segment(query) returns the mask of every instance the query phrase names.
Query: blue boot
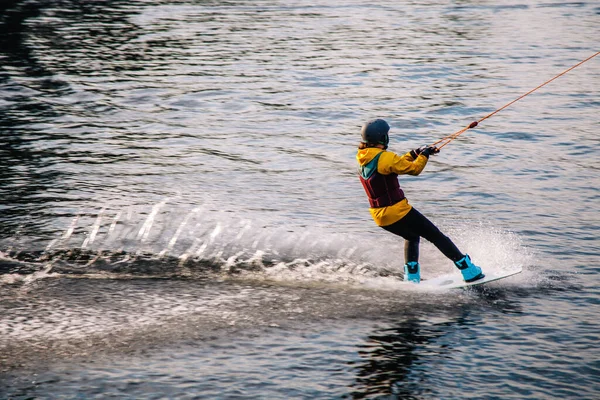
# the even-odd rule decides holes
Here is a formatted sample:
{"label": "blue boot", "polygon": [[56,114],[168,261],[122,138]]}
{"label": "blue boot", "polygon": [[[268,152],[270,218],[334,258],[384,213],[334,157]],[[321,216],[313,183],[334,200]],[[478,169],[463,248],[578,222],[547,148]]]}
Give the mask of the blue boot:
{"label": "blue boot", "polygon": [[482,272],[481,268],[473,264],[471,260],[469,255],[467,254],[460,260],[455,262],[456,267],[461,271],[463,278],[465,282],[472,282],[482,278],[485,276]]}
{"label": "blue boot", "polygon": [[413,261],[411,262],[407,262],[404,266],[404,281],[419,283],[420,281],[420,266],[418,262]]}

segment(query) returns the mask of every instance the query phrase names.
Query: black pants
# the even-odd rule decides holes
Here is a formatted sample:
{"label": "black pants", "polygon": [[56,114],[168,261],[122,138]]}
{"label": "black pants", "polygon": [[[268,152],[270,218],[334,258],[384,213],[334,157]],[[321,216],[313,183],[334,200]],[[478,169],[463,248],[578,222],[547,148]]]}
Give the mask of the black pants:
{"label": "black pants", "polygon": [[430,221],[418,211],[413,207],[402,219],[393,224],[381,228],[400,236],[406,240],[405,245],[405,262],[418,261],[419,255],[419,247],[420,237],[424,238],[433,244],[447,257],[453,261],[457,261],[463,258],[464,256],[450,239],[446,236]]}

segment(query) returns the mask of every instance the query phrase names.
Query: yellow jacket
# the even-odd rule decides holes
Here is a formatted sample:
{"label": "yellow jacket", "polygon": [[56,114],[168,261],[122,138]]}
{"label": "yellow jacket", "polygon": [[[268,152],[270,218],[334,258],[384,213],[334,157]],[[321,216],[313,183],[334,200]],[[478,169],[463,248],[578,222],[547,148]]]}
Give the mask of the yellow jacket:
{"label": "yellow jacket", "polygon": [[[427,164],[428,158],[423,155],[419,155],[415,160],[409,152],[401,156],[391,152],[378,148],[367,148],[358,150],[356,158],[360,166],[363,166],[370,162],[377,154],[382,153],[377,164],[377,172],[383,175],[394,173],[398,174],[419,175]],[[377,208],[370,208],[371,215],[378,226],[388,226],[400,220],[409,212],[412,207],[405,198],[399,202],[390,206]]]}

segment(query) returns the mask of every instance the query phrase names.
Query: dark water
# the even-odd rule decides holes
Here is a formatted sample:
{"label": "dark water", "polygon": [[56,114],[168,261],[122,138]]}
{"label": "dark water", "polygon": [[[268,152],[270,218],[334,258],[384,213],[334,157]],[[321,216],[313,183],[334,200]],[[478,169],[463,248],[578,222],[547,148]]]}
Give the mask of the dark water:
{"label": "dark water", "polygon": [[[403,244],[372,224],[353,160],[361,123],[373,117],[385,117],[392,125],[391,149],[399,152],[430,143],[467,125],[598,51],[600,8],[595,2],[511,2],[471,1],[439,2],[231,1],[5,1],[0,7],[0,398],[517,398],[596,398],[600,397],[599,314],[600,231],[599,58],[590,61],[462,135],[434,158],[420,177],[403,177],[401,182],[412,204],[428,216],[488,271],[523,266],[524,273],[476,291],[426,292],[400,283]],[[421,244],[424,278],[452,272],[453,266],[429,243]]]}

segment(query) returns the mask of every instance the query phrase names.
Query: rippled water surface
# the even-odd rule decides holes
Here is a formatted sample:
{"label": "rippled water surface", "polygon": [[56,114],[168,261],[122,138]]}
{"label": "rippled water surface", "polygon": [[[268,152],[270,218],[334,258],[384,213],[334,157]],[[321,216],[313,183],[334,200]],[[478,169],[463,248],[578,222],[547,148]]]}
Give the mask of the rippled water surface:
{"label": "rippled water surface", "polygon": [[[391,122],[391,150],[404,152],[456,132],[600,50],[598,46],[600,7],[595,2],[433,1],[429,2],[125,0],[98,1],[6,0],[0,6],[0,395],[4,398],[435,398],[599,398],[599,257],[600,57],[594,58],[463,134],[434,157],[420,177],[400,177],[408,199],[489,272],[521,266],[523,273],[475,291],[429,292],[401,283],[404,243],[372,224],[363,190],[357,179],[355,155],[361,124],[377,116]],[[425,279],[453,271],[453,266],[431,244],[422,242],[421,262]]]}

